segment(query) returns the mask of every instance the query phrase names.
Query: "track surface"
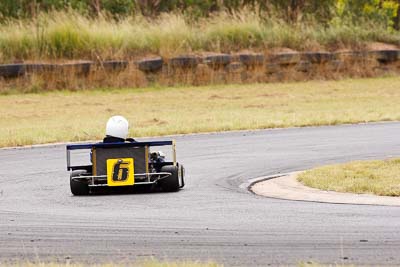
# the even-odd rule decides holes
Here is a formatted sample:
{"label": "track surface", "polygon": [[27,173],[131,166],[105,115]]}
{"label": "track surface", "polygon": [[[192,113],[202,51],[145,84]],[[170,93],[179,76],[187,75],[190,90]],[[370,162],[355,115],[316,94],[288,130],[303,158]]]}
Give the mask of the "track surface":
{"label": "track surface", "polygon": [[400,123],[385,123],[364,125],[274,130],[186,136],[177,137],[178,147],[178,158],[187,168],[187,188],[177,193],[167,193],[110,195],[83,197],[72,197],[69,190],[68,174],[65,170],[65,145],[28,149],[0,150],[0,262],[19,260],[101,262],[124,262],[150,257],[166,260],[212,260],[228,265],[260,265],[295,264],[301,261],[316,261],[322,263],[338,263],[394,265],[400,264],[400,207],[344,205],[298,202],[264,198],[252,194],[241,188],[241,184],[254,177],[299,170],[329,163],[345,162],[349,160],[383,158],[400,155]]}

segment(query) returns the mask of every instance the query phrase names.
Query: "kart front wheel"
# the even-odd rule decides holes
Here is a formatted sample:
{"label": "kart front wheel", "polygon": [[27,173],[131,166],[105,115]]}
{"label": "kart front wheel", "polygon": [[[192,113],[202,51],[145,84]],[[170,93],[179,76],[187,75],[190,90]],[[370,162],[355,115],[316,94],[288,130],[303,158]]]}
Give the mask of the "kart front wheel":
{"label": "kart front wheel", "polygon": [[171,173],[171,175],[163,179],[162,179],[158,182],[162,190],[166,192],[174,192],[179,190],[180,186],[179,178],[178,173],[178,166],[168,165],[161,167],[161,172],[166,172]]}
{"label": "kart front wheel", "polygon": [[88,195],[89,193],[89,185],[85,183],[74,179],[72,178],[77,177],[87,173],[85,170],[75,170],[74,172],[73,170],[70,176],[70,186],[71,192],[72,194],[77,196],[84,195]]}

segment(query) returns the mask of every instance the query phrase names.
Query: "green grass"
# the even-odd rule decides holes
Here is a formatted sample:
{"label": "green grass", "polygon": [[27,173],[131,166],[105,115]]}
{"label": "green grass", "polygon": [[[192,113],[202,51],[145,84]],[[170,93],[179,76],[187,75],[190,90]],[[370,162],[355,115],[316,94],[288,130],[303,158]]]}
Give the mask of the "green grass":
{"label": "green grass", "polygon": [[234,85],[194,87],[169,87],[134,89],[115,89],[71,92],[65,91],[31,94],[0,95],[0,147],[17,146],[53,142],[76,141],[100,139],[104,136],[106,120],[113,115],[120,114],[128,118],[131,125],[130,135],[134,137],[221,131],[301,126],[333,125],[347,123],[400,120],[400,110],[397,105],[400,101],[400,77],[384,78],[335,81],[318,81],[294,83]]}
{"label": "green grass", "polygon": [[163,56],[207,51],[220,52],[231,52],[250,49],[263,52],[268,52],[270,48],[285,47],[300,50],[318,50],[348,48],[359,48],[370,42],[385,42],[398,45],[400,41],[400,33],[391,31],[376,23],[372,24],[367,22],[356,25],[346,23],[323,25],[313,22],[294,24],[289,24],[273,16],[265,16],[246,10],[232,14],[221,12],[197,21],[189,21],[184,15],[177,13],[165,14],[157,18],[147,19],[139,16],[122,19],[117,21],[101,16],[95,19],[83,16],[72,11],[66,12],[55,12],[48,14],[42,13],[38,18],[29,20],[10,20],[0,25],[0,62],[6,62],[20,60],[99,59],[141,57],[148,54],[159,54]]}
{"label": "green grass", "polygon": [[362,194],[363,193],[373,194],[383,196],[400,196],[400,159],[389,159],[391,160],[375,161],[357,161],[344,164],[325,166],[310,170],[300,174],[298,180],[304,184],[304,185],[324,190]]}

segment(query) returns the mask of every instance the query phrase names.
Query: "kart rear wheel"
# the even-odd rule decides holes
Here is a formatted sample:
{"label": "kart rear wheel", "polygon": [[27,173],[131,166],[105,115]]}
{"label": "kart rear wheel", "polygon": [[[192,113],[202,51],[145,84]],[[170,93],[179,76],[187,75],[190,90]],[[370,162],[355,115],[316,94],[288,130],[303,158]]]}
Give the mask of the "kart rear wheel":
{"label": "kart rear wheel", "polygon": [[161,167],[161,172],[166,172],[171,173],[171,175],[163,179],[162,179],[158,182],[162,190],[166,192],[175,192],[179,190],[180,186],[179,178],[178,173],[178,166],[168,165]]}
{"label": "kart rear wheel", "polygon": [[180,185],[179,183],[179,188],[183,188],[185,185],[184,177],[185,175],[185,167],[184,169],[183,165],[179,164],[178,167],[179,168],[178,171],[178,177],[179,181]]}
{"label": "kart rear wheel", "polygon": [[71,192],[72,194],[77,196],[84,195],[88,195],[89,193],[89,187],[86,183],[72,179],[75,177],[77,177],[83,174],[85,174],[88,172],[85,170],[75,170],[74,172],[73,170],[70,176],[70,186]]}

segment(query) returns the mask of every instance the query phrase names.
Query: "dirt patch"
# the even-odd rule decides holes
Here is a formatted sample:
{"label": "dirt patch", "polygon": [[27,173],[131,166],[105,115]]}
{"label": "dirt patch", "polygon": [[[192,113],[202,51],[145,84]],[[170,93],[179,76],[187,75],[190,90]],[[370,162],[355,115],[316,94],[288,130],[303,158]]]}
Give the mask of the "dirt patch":
{"label": "dirt patch", "polygon": [[159,125],[164,125],[168,124],[168,122],[163,120],[161,120],[157,118],[153,118],[153,119],[145,121],[146,122],[141,123],[142,126],[147,126],[156,125],[161,126]]}
{"label": "dirt patch", "polygon": [[367,43],[366,49],[367,47],[367,50],[375,51],[376,50],[395,50],[399,49],[399,46],[391,44],[389,44],[378,42],[373,42],[368,44]]}
{"label": "dirt patch", "polygon": [[269,106],[265,104],[251,104],[253,105],[247,105],[243,107],[245,108],[265,108]]}
{"label": "dirt patch", "polygon": [[276,93],[272,93],[268,94],[269,93],[265,94],[258,95],[258,97],[272,98],[276,97],[280,97],[289,96],[288,94]]}
{"label": "dirt patch", "polygon": [[278,48],[273,48],[267,52],[271,53],[269,54],[282,53],[295,53],[299,51],[297,51],[289,48],[283,47],[276,47]]}
{"label": "dirt patch", "polygon": [[211,95],[211,96],[207,98],[210,100],[220,99],[233,100],[239,100],[244,98],[240,96],[227,97],[225,96],[216,95]]}
{"label": "dirt patch", "polygon": [[210,95],[212,96],[208,97],[209,100],[220,99],[224,99],[224,97],[217,95]]}

